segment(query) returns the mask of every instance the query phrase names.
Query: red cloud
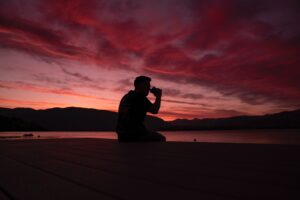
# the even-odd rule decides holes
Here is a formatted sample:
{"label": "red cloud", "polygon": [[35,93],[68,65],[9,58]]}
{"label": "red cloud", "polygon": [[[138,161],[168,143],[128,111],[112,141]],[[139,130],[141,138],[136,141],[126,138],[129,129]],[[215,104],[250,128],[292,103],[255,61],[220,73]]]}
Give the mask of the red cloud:
{"label": "red cloud", "polygon": [[[189,82],[200,85],[210,87],[220,92],[224,95],[236,96],[246,103],[253,104],[261,104],[268,101],[293,103],[294,104],[300,101],[300,83],[299,81],[300,71],[298,67],[300,63],[299,54],[300,49],[299,36],[299,29],[295,25],[290,27],[289,32],[295,32],[287,37],[283,32],[287,31],[277,24],[268,23],[268,19],[260,19],[261,15],[272,11],[273,7],[264,3],[256,2],[258,6],[246,8],[235,1],[235,6],[227,2],[224,6],[225,1],[214,1],[215,3],[209,4],[204,7],[202,3],[199,8],[195,8],[198,12],[199,18],[192,33],[177,47],[176,51],[172,48],[159,49],[146,56],[147,65],[146,70],[163,78],[176,81],[183,79]],[[237,10],[241,8],[245,9],[246,14]],[[294,19],[281,19],[289,22],[295,20]],[[299,14],[294,13],[294,15],[299,17]],[[187,55],[184,59],[182,55]]]}
{"label": "red cloud", "polygon": [[[262,104],[269,101],[278,103],[295,104],[300,101],[300,82],[299,57],[300,47],[298,19],[300,11],[296,1],[277,2],[249,0],[240,1],[236,0],[224,1],[219,0],[209,1],[181,1],[177,0],[153,1],[108,1],[84,0],[68,1],[48,1],[36,2],[31,6],[27,6],[22,10],[17,9],[16,3],[5,2],[0,10],[0,47],[24,51],[30,54],[46,57],[52,59],[63,59],[74,60],[86,63],[93,63],[103,67],[128,69],[147,72],[159,78],[179,83],[183,81],[210,88],[218,91],[225,96],[234,96],[249,104]],[[136,58],[143,61],[142,67],[138,69],[133,64]],[[203,97],[190,94],[179,94],[192,99],[197,99]]]}

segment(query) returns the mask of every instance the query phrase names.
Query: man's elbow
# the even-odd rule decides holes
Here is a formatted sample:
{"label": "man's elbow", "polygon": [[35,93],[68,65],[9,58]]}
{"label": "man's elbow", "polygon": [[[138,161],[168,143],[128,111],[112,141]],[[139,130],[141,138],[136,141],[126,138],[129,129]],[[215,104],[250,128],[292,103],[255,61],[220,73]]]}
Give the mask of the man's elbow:
{"label": "man's elbow", "polygon": [[159,110],[154,108],[150,108],[149,111],[151,114],[158,114]]}
{"label": "man's elbow", "polygon": [[151,114],[158,114],[158,110],[156,111],[150,111]]}

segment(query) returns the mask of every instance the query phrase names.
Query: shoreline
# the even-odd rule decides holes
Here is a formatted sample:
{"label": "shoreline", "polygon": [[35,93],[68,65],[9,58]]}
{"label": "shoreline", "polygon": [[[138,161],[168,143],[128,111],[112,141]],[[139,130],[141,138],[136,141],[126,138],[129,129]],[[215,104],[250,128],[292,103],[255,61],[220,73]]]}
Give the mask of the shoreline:
{"label": "shoreline", "polygon": [[[167,142],[182,142],[197,143],[201,142],[214,143],[227,143],[250,144],[281,144],[300,145],[300,137],[299,130],[288,130],[273,130],[265,131],[267,130],[247,131],[230,131],[226,130],[220,131],[183,131],[179,132],[167,131],[160,132],[167,138]],[[117,140],[117,136],[115,132],[96,132],[91,132],[0,132],[0,140],[27,140],[34,139],[32,140],[45,139],[80,138],[91,138],[110,139]]]}

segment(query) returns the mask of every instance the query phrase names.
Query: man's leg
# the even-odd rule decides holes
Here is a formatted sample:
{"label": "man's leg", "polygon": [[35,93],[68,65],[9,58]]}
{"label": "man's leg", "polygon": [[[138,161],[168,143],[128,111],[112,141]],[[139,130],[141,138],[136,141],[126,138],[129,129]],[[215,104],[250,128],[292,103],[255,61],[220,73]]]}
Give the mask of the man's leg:
{"label": "man's leg", "polygon": [[157,142],[166,142],[166,137],[163,135],[157,132],[152,131],[148,131],[141,139],[142,141]]}
{"label": "man's leg", "polygon": [[121,142],[140,142],[141,141],[140,136],[126,136],[118,135],[118,141]]}

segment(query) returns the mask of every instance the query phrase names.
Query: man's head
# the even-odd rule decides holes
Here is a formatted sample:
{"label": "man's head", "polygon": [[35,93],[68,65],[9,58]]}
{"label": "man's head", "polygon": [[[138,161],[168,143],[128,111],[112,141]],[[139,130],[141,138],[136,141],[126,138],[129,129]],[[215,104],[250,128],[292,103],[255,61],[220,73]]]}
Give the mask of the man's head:
{"label": "man's head", "polygon": [[149,94],[151,78],[150,77],[142,76],[138,76],[137,78],[136,76],[134,83],[135,91],[140,93],[146,96]]}

